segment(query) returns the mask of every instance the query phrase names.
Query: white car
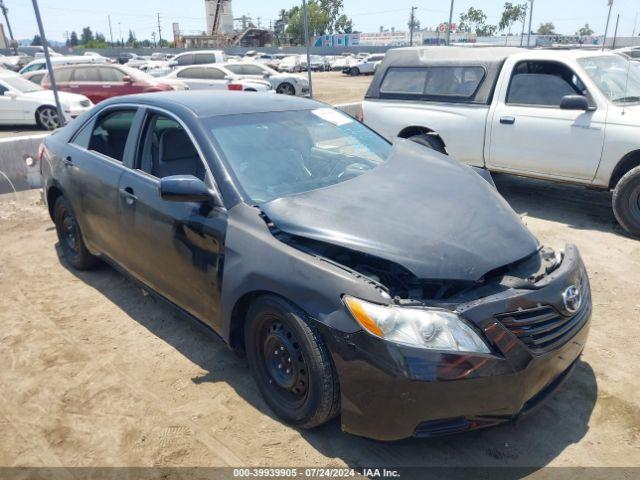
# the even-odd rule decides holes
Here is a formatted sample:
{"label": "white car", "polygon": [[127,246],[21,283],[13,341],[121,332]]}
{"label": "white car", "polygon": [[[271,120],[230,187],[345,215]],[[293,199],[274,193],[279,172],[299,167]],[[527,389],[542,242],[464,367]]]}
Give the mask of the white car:
{"label": "white car", "polygon": [[352,61],[342,69],[343,73],[353,76],[357,76],[361,74],[371,74],[375,73],[376,67],[381,63],[385,56],[385,54],[372,54],[361,60]]}
{"label": "white car", "polygon": [[[50,58],[51,62],[54,67],[71,64],[102,63],[109,63],[109,59],[105,57],[88,56],[82,55],[75,56],[54,56]],[[33,71],[46,70],[46,62],[44,58],[37,58],[26,65],[18,72],[21,74],[27,73]]]}
{"label": "white car", "polygon": [[229,71],[243,79],[262,80],[268,81],[276,92],[282,94],[304,96],[309,94],[309,84],[307,78],[301,75],[285,73],[280,73],[261,63],[241,62],[235,62],[233,63],[225,63],[224,66]]}
{"label": "white car", "polygon": [[252,92],[265,92],[272,91],[271,84],[267,81],[255,79],[243,79],[224,67],[216,64],[217,65],[198,65],[182,67],[174,70],[160,80],[179,81],[185,84],[192,90],[204,89],[219,90],[238,90]]}
{"label": "white car", "polygon": [[288,72],[292,73],[299,72],[302,70],[301,64],[301,60],[300,55],[293,55],[283,58],[278,67],[280,72]]}
{"label": "white car", "polygon": [[[49,131],[59,127],[59,119],[55,103],[53,92],[23,78],[19,74],[8,71],[0,71],[0,125],[36,125]],[[59,99],[67,122],[91,108],[93,104],[86,96],[64,92],[59,92]]]}
{"label": "white car", "polygon": [[334,57],[330,63],[330,70],[336,70],[343,71],[345,67],[350,66],[352,62],[356,63],[357,59],[353,56],[349,55],[347,56],[338,56]]}
{"label": "white car", "polygon": [[227,61],[225,52],[221,50],[201,50],[199,51],[192,51],[179,54],[169,60],[169,65],[174,68],[191,65],[197,65],[217,63],[222,63]]}

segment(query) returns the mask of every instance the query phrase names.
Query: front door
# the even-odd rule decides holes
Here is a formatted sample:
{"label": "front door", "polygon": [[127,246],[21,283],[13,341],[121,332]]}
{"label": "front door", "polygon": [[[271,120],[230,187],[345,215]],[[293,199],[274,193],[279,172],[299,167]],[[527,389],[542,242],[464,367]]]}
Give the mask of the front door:
{"label": "front door", "polygon": [[124,264],[139,279],[183,309],[212,326],[219,315],[221,278],[227,217],[225,209],[202,203],[166,201],[159,197],[160,178],[173,175],[193,175],[213,186],[212,180],[206,166],[189,134],[180,122],[168,115],[148,111],[135,157],[130,169],[121,178],[119,188],[120,198],[121,226],[127,246]]}
{"label": "front door", "polygon": [[[489,151],[487,166],[491,169],[590,183],[596,173],[603,147],[607,106],[596,106],[582,82],[569,66],[559,62],[543,61],[521,61],[514,66],[508,89],[497,98],[491,121]],[[565,95],[585,95],[594,106],[590,111],[560,109],[560,102]]]}

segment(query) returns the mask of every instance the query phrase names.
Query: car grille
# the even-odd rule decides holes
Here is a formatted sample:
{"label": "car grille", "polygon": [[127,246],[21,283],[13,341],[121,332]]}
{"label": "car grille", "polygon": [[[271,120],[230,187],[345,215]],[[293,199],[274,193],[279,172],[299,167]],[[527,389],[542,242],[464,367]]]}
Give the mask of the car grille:
{"label": "car grille", "polygon": [[590,299],[588,295],[583,299],[582,307],[572,316],[564,316],[551,306],[544,306],[497,315],[496,319],[513,333],[526,345],[533,351],[537,353],[547,351],[564,343],[574,336],[588,320],[591,308]]}
{"label": "car grille", "polygon": [[83,107],[89,107],[91,104],[92,103],[88,100],[81,100],[80,102],[80,106]]}

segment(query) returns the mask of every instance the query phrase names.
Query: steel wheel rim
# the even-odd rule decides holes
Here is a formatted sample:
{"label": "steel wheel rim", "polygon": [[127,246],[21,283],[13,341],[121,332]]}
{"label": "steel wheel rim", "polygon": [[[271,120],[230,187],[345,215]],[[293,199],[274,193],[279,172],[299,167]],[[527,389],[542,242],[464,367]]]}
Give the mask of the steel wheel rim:
{"label": "steel wheel rim", "polygon": [[260,356],[269,386],[282,402],[288,406],[294,408],[304,403],[308,395],[309,377],[309,371],[299,342],[292,331],[282,322],[278,318],[274,318],[262,329],[261,340],[262,351]]}
{"label": "steel wheel rim", "polygon": [[79,244],[78,229],[77,224],[74,217],[66,210],[63,214],[61,229],[63,240],[68,249],[75,254],[79,254]]}
{"label": "steel wheel rim", "polygon": [[294,95],[295,93],[294,87],[288,84],[284,84],[280,86],[280,92],[281,94],[290,95]]}
{"label": "steel wheel rim", "polygon": [[54,129],[58,127],[59,123],[58,115],[56,111],[50,108],[46,108],[39,111],[39,118],[41,122],[46,128],[50,130]]}

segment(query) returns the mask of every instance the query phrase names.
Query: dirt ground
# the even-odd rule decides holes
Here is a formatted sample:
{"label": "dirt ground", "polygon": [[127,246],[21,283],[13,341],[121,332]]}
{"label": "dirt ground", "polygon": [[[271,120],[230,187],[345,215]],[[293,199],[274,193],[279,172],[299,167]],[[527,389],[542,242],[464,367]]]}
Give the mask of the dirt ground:
{"label": "dirt ground", "polygon": [[[280,423],[264,403],[248,371],[246,361],[236,357],[221,342],[108,267],[89,272],[73,272],[60,257],[54,228],[35,190],[0,198],[0,466],[371,466],[521,466],[534,470],[546,466],[640,466],[640,377],[636,374],[640,358],[640,241],[626,237],[617,225],[610,209],[611,194],[502,175],[495,178],[499,189],[543,244],[560,247],[569,242],[579,245],[592,282],[594,309],[590,338],[579,367],[563,388],[532,416],[489,430],[430,440],[410,440],[389,444],[362,439],[341,433],[338,420],[311,431],[300,431]],[[346,88],[366,88],[364,80],[345,77],[337,81]]]}

